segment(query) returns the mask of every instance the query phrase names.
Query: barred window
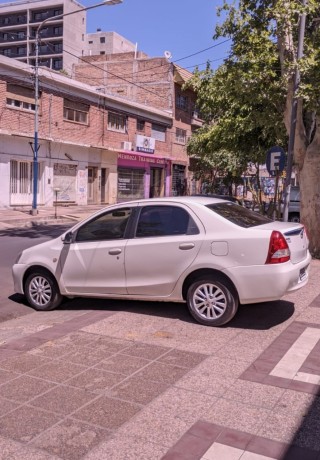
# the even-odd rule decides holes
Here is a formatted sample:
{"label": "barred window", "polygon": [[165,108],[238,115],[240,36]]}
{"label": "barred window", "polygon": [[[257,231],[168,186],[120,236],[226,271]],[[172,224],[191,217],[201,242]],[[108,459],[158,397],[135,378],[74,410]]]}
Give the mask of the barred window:
{"label": "barred window", "polygon": [[176,128],[176,141],[180,143],[185,144],[186,142],[187,133],[186,130],[180,129],[181,128]]}
{"label": "barred window", "polygon": [[188,109],[188,97],[180,94],[178,94],[176,100],[176,107],[182,110],[187,111]]}
{"label": "barred window", "polygon": [[111,130],[120,132],[125,133],[126,131],[126,116],[118,113],[108,112],[108,129]]}
{"label": "barred window", "polygon": [[79,102],[71,101],[67,99],[64,99],[64,111],[63,115],[65,120],[71,121],[83,124],[88,124],[88,115],[90,106]]}

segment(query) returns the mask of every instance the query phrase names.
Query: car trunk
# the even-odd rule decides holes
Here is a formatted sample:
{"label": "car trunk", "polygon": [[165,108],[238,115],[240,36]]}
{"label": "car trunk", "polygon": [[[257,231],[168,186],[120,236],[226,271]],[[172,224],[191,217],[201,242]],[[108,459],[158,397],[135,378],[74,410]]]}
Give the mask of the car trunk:
{"label": "car trunk", "polygon": [[275,221],[259,226],[259,228],[264,229],[280,231],[284,236],[290,250],[290,259],[293,264],[299,263],[301,261],[306,258],[308,246],[309,243],[304,226],[302,224],[286,222],[281,222]]}

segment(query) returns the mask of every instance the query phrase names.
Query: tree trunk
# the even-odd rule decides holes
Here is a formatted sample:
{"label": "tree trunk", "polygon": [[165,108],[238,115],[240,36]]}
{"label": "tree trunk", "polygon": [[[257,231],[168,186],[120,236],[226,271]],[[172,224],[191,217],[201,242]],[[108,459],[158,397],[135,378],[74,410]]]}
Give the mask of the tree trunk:
{"label": "tree trunk", "polygon": [[316,134],[312,142],[307,148],[302,167],[299,168],[299,178],[301,195],[300,212],[301,220],[306,227],[309,239],[310,239],[310,251],[313,257],[320,258],[320,121],[318,116],[318,121]]}

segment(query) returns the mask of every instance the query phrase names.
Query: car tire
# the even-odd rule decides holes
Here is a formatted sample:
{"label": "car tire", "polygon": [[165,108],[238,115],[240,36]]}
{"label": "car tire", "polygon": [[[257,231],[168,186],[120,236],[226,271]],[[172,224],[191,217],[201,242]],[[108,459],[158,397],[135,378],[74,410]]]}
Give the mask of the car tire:
{"label": "car tire", "polygon": [[290,222],[299,223],[300,221],[300,215],[296,213],[297,214],[293,214],[289,215],[288,221]]}
{"label": "car tire", "polygon": [[28,275],[25,282],[24,287],[24,292],[27,300],[30,306],[36,310],[41,311],[47,311],[52,310],[56,308],[61,304],[63,297],[60,293],[56,281],[52,275],[48,271],[44,270],[38,269]]}
{"label": "car tire", "polygon": [[187,293],[187,303],[189,311],[195,320],[201,324],[211,326],[220,326],[225,324],[231,320],[235,315],[237,311],[239,302],[237,293],[231,283],[227,280],[222,278],[206,277],[207,278],[198,279],[189,286]]}

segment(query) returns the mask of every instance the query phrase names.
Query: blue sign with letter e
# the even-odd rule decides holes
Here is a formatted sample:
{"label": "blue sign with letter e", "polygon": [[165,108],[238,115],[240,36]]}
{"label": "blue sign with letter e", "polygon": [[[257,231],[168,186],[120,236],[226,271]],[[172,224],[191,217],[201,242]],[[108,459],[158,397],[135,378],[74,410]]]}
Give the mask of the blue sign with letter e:
{"label": "blue sign with letter e", "polygon": [[286,160],[286,156],[285,152],[282,148],[278,146],[274,146],[268,150],[266,158],[266,166],[268,171],[271,177],[272,176],[273,177],[277,175],[277,173],[281,173],[284,169]]}

